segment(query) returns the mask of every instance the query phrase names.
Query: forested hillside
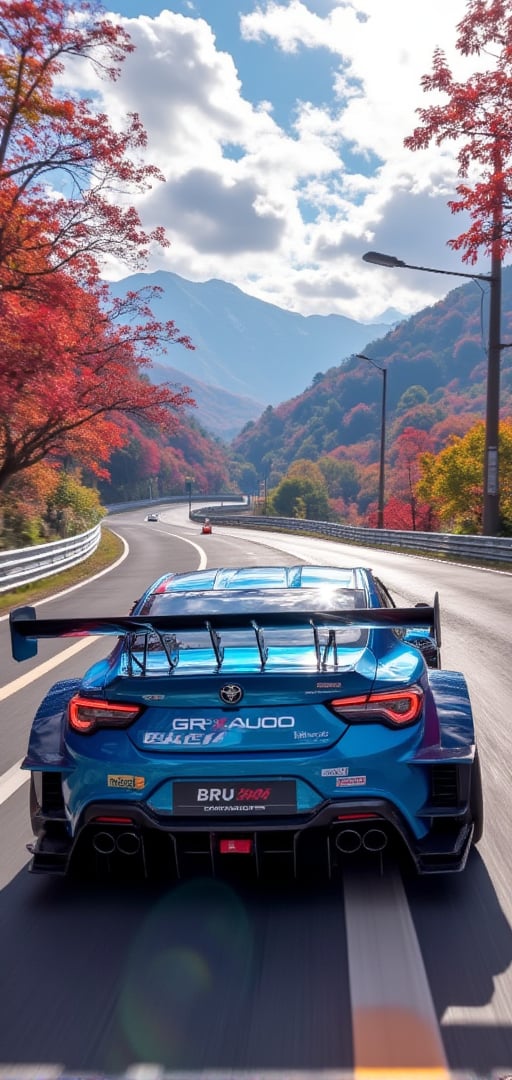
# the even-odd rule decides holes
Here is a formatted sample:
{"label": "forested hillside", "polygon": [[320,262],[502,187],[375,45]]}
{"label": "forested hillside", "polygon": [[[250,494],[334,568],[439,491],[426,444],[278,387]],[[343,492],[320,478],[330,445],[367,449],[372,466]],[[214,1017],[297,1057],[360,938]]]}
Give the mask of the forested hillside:
{"label": "forested hillside", "polygon": [[[387,454],[392,460],[394,443],[406,429],[413,428],[428,433],[433,450],[443,448],[453,434],[462,434],[485,415],[487,363],[487,324],[488,296],[476,282],[452,290],[443,300],[402,322],[382,338],[367,346],[365,354],[387,371]],[[232,445],[236,454],[254,466],[259,475],[279,479],[293,460],[306,458],[315,461],[325,455],[358,462],[363,465],[377,461],[379,456],[382,391],[382,377],[369,362],[354,357],[316,377],[304,393],[265,411],[256,423],[248,423]],[[503,417],[512,416],[512,347],[502,349],[501,408]],[[503,273],[503,342],[512,342],[512,270],[510,266]]]}

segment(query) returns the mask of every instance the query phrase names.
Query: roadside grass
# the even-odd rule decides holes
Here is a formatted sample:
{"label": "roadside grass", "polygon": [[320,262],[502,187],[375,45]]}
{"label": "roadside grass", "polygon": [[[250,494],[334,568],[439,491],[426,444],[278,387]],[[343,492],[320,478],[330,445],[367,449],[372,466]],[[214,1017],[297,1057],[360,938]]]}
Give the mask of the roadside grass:
{"label": "roadside grass", "polygon": [[81,563],[69,569],[39,581],[19,587],[11,592],[0,594],[0,614],[6,614],[16,607],[34,604],[63,590],[88,579],[114,563],[123,554],[124,546],[121,539],[107,528],[103,527],[100,542],[96,551]]}

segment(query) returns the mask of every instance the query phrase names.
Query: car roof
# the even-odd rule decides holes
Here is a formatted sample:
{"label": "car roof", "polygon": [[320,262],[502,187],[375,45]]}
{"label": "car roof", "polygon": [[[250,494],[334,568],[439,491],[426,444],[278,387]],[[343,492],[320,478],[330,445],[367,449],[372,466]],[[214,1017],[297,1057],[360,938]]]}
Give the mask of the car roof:
{"label": "car roof", "polygon": [[372,575],[370,570],[360,567],[352,568],[296,564],[291,566],[270,566],[219,568],[184,573],[168,574],[157,580],[148,590],[148,594],[157,593],[172,593],[180,591],[219,591],[237,589],[281,589],[318,587],[325,585],[346,589],[360,589],[367,586]]}
{"label": "car roof", "polygon": [[[233,609],[233,600],[238,610],[247,610],[247,597],[252,596],[252,602],[268,595],[270,605],[280,605],[276,594],[302,596],[297,605],[319,604],[335,593],[344,594],[343,606],[356,607],[373,606],[377,603],[374,579],[370,569],[359,567],[339,567],[296,564],[291,566],[226,567],[165,575],[153,583],[141,597],[134,610],[146,614],[172,614],[184,609],[178,598],[194,595],[203,598],[204,611]],[[199,599],[194,610],[200,611]],[[220,605],[215,602],[214,597],[219,597]],[[228,604],[228,594],[233,599]],[[306,601],[306,591],[310,595]]]}

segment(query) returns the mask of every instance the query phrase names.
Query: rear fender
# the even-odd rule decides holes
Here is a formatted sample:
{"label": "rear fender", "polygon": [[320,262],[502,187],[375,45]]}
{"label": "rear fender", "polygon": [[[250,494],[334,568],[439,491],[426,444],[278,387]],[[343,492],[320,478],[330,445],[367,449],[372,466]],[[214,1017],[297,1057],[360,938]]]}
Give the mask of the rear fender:
{"label": "rear fender", "polygon": [[21,768],[36,770],[43,768],[55,770],[69,767],[71,763],[66,753],[64,735],[67,705],[72,696],[80,689],[81,681],[76,679],[58,682],[52,687],[39,706],[31,727],[27,753]]}
{"label": "rear fender", "polygon": [[472,709],[467,684],[462,673],[444,670],[428,670],[429,684],[435,705],[439,726],[439,738],[441,750],[447,751],[466,750],[475,744],[475,735]]}

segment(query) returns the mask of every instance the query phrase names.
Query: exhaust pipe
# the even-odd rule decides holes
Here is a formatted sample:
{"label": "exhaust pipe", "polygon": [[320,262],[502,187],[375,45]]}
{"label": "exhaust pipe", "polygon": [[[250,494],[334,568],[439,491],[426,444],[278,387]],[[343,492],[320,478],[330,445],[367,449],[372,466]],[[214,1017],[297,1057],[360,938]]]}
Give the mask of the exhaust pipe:
{"label": "exhaust pipe", "polygon": [[388,843],[388,838],[385,832],[380,829],[374,828],[365,832],[362,838],[362,843],[365,850],[369,852],[376,853],[385,849]]}
{"label": "exhaust pipe", "polygon": [[107,832],[103,831],[95,834],[93,838],[93,848],[98,854],[107,856],[113,854],[116,846],[113,835]]}
{"label": "exhaust pipe", "polygon": [[139,853],[141,845],[140,837],[134,832],[124,832],[119,835],[116,841],[116,845],[118,852],[126,856],[132,856]]}
{"label": "exhaust pipe", "polygon": [[343,829],[338,832],[335,839],[335,844],[339,851],[345,854],[351,854],[355,853],[361,848],[362,842],[361,834],[353,829]]}

